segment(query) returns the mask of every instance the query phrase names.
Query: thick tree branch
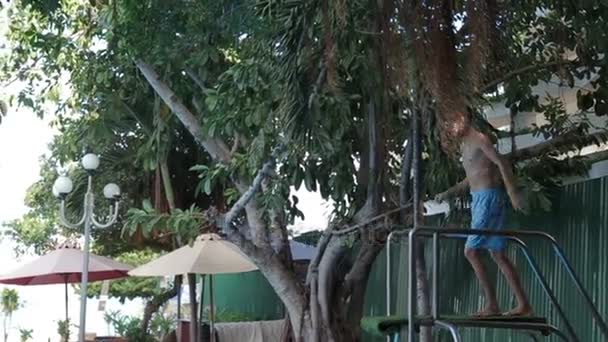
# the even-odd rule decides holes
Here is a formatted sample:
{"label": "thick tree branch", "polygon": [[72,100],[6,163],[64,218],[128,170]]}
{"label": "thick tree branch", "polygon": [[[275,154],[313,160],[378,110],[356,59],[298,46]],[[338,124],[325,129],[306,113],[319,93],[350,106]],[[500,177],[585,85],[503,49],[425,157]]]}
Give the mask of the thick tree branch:
{"label": "thick tree branch", "polygon": [[480,91],[482,94],[491,90],[497,86],[517,76],[528,73],[545,69],[560,65],[567,65],[572,67],[576,67],[581,65],[581,63],[578,59],[574,60],[563,60],[559,59],[561,60],[557,60],[542,64],[537,64],[527,65],[509,72],[503,76],[497,79],[491,81],[487,83],[480,88]]}
{"label": "thick tree branch", "polygon": [[230,160],[230,152],[222,141],[217,138],[204,137],[201,125],[199,121],[196,117],[181,101],[173,91],[160,77],[152,67],[139,58],[135,63],[138,68],[146,79],[150,85],[179,119],[200,145],[215,159],[221,162],[228,163]]}
{"label": "thick tree branch", "polygon": [[165,196],[171,213],[173,213],[176,208],[174,192],[172,184],[171,177],[168,165],[167,158],[164,158],[160,164],[160,171],[164,188]]}
{"label": "thick tree branch", "polygon": [[[599,146],[602,143],[608,141],[608,132],[603,130],[598,132],[584,136],[581,136],[575,132],[569,133],[529,147],[517,150],[513,153],[504,154],[504,157],[508,158],[513,162],[518,162],[534,158],[550,152],[556,152],[565,153],[576,150],[595,144]],[[448,188],[447,192],[456,193],[460,190],[457,189],[458,185]],[[597,155],[597,159],[603,157],[604,155]],[[589,162],[593,162],[592,158]]]}
{"label": "thick tree branch", "polygon": [[[400,177],[399,196],[399,206],[402,208],[406,206],[409,201],[411,197],[409,192],[410,186],[411,171],[413,159],[413,147],[412,134],[410,134],[406,143],[406,146],[402,157]],[[401,210],[401,221],[405,221],[405,212]]]}
{"label": "thick tree branch", "polygon": [[346,252],[347,248],[343,237],[335,237],[331,239],[319,264],[318,273],[318,286],[317,293],[320,312],[320,318],[324,324],[324,328],[331,326],[331,314],[330,314],[334,296],[333,298],[335,288],[334,284],[336,279],[342,279],[337,276],[339,270],[337,266],[344,256]]}
{"label": "thick tree branch", "polygon": [[[300,321],[304,313],[305,301],[300,287],[295,276],[275,253],[271,248],[260,248],[239,232],[252,229],[237,229],[234,225],[234,220],[244,209],[251,208],[256,214],[260,214],[258,209],[249,204],[260,189],[262,181],[272,173],[276,164],[276,160],[283,149],[282,143],[273,150],[270,160],[265,163],[252,182],[251,186],[241,180],[234,180],[235,185],[242,195],[226,215],[218,217],[218,226],[222,228],[228,239],[237,245],[245,254],[251,258],[275,290],[288,309],[292,322]],[[137,60],[134,62],[152,87],[174,113],[199,144],[217,161],[226,163],[230,162],[230,151],[221,139],[204,137],[202,133],[202,128],[198,119],[178,98],[176,94],[164,83],[150,65],[141,60]],[[301,334],[300,327],[295,326],[294,333],[297,337]],[[251,216],[248,211],[247,215],[248,221],[259,215]]]}
{"label": "thick tree branch", "polygon": [[363,315],[363,299],[365,295],[366,286],[371,270],[373,263],[378,255],[384,248],[384,241],[377,241],[373,238],[363,244],[351,269],[344,279],[344,286],[345,294],[348,298],[348,317],[353,324],[358,324]]}
{"label": "thick tree branch", "polygon": [[[227,229],[227,239],[234,243],[254,262],[273,288],[288,310],[289,316],[293,322],[300,322],[306,306],[305,298],[301,295],[303,292],[300,283],[296,278],[294,273],[290,269],[274,251],[270,248],[260,248],[256,246],[249,240],[239,233],[239,229]],[[301,327],[294,324],[293,328],[295,336],[299,336]],[[247,228],[241,230],[247,230]]]}
{"label": "thick tree branch", "polygon": [[602,161],[608,160],[608,150],[605,150],[597,152],[587,155],[584,156],[584,160],[588,165],[592,165],[594,163]]}
{"label": "thick tree branch", "polygon": [[185,70],[187,74],[193,82],[195,82],[198,87],[202,90],[204,91],[205,89],[204,83],[203,81],[198,75],[195,71],[190,68],[186,68]]}
{"label": "thick tree branch", "polygon": [[564,153],[569,151],[578,150],[594,144],[599,145],[604,142],[608,141],[608,131],[601,131],[583,136],[575,132],[562,135],[556,138],[551,139],[532,146],[515,151],[515,153],[511,153],[504,155],[514,161],[520,161],[529,159],[551,152],[560,152]]}
{"label": "thick tree branch", "polygon": [[330,227],[324,232],[320,238],[314,255],[309,265],[307,274],[306,285],[311,285],[312,277],[318,275],[318,267],[322,257],[324,254],[328,244],[331,238],[331,232],[332,228]]}
{"label": "thick tree branch", "polygon": [[263,180],[267,177],[272,176],[276,164],[276,160],[284,148],[284,144],[279,144],[273,151],[269,159],[258,172],[251,185],[242,195],[227,213],[226,212],[224,226],[229,230],[232,222],[238,214],[244,210],[246,206],[261,188]]}
{"label": "thick tree branch", "polygon": [[234,141],[233,145],[230,150],[231,155],[234,155],[237,151],[239,147],[240,141],[240,136],[237,134],[235,134]]}
{"label": "thick tree branch", "polygon": [[147,332],[149,325],[151,319],[154,313],[158,312],[161,306],[171,299],[177,296],[179,288],[181,287],[181,275],[175,277],[174,283],[172,288],[159,295],[155,297],[151,300],[146,303],[144,310],[144,314],[141,323],[141,327],[142,331]]}

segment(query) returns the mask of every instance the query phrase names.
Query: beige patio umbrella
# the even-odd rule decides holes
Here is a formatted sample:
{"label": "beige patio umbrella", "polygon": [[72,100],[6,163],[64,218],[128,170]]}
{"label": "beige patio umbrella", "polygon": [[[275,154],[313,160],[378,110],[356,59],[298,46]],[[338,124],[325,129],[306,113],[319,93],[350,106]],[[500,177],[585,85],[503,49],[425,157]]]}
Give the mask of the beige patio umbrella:
{"label": "beige patio umbrella", "polygon": [[[212,337],[214,337],[213,330],[214,327],[212,275],[218,274],[239,273],[253,271],[258,269],[240,249],[235,245],[216,234],[210,233],[199,236],[193,244],[184,246],[161,257],[148,263],[134,269],[128,273],[132,276],[173,276],[185,274],[196,274],[209,275],[211,304],[210,318]],[[194,309],[190,327],[191,340],[196,337],[196,313]],[[191,297],[193,303],[197,300]]]}

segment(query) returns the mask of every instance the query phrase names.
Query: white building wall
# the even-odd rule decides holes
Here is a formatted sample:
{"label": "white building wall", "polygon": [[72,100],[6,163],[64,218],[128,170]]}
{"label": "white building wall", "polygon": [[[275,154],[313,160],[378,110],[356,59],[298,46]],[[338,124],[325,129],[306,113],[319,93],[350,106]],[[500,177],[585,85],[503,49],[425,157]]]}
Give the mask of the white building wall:
{"label": "white building wall", "polygon": [[[576,93],[580,90],[593,90],[590,80],[576,80],[573,88],[569,87],[561,82],[558,78],[554,77],[548,83],[541,83],[532,89],[533,94],[538,95],[540,99],[541,103],[547,99],[548,95],[555,97],[559,97],[565,105],[566,111],[572,115],[578,112]],[[502,130],[510,131],[510,118],[509,111],[504,102],[498,102],[484,108],[484,114],[489,122],[495,127]],[[524,113],[518,113],[515,118],[515,132],[520,131],[526,128],[532,127],[533,124],[540,125],[547,123],[542,113],[528,112]],[[546,140],[541,136],[535,137],[531,134],[522,134],[515,137],[515,142],[518,149],[530,147]],[[608,161],[603,161],[594,164],[589,173],[589,178],[598,178],[608,175]],[[500,153],[507,153],[511,151],[511,140],[507,138],[499,141],[497,147]],[[590,114],[589,119],[593,125],[600,127],[606,127],[608,123],[607,119]],[[583,149],[580,154],[584,155],[608,149],[608,145],[605,144],[601,146],[590,146]],[[569,179],[568,182],[580,181],[580,179]],[[592,132],[598,130],[592,128]]]}

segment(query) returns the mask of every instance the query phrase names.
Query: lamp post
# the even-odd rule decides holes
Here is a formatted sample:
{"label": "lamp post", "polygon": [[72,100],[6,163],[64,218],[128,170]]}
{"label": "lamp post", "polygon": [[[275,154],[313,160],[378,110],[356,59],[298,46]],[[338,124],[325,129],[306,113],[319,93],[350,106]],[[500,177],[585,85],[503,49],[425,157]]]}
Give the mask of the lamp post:
{"label": "lamp post", "polygon": [[109,218],[106,223],[102,223],[96,220],[94,213],[94,197],[92,189],[92,178],[95,171],[99,165],[99,158],[93,154],[88,154],[83,157],[81,162],[83,167],[88,172],[88,184],[84,199],[83,217],[76,223],[70,223],[67,219],[65,213],[65,198],[73,189],[73,183],[68,177],[64,176],[58,177],[53,186],[53,194],[61,200],[60,211],[60,220],[63,225],[72,228],[78,228],[84,224],[84,251],[82,272],[81,279],[81,291],[79,337],[79,342],[85,342],[86,307],[88,280],[89,257],[90,230],[92,225],[98,228],[105,228],[109,227],[116,221],[119,205],[120,188],[116,184],[110,183],[105,186],[103,190],[104,196],[112,202],[109,211]]}

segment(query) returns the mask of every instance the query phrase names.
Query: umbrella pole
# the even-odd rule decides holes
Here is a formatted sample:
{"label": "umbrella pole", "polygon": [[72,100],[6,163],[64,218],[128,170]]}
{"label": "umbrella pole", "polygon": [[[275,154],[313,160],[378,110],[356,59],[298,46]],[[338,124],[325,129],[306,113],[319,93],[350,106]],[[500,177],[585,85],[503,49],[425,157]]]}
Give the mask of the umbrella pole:
{"label": "umbrella pole", "polygon": [[196,326],[198,321],[197,318],[197,313],[196,282],[196,275],[189,272],[188,277],[188,283],[190,298],[191,305],[190,306],[191,310],[190,327],[190,342],[196,342],[197,334],[197,328]]}
{"label": "umbrella pole", "polygon": [[198,323],[199,331],[198,342],[202,342],[202,328],[204,309],[204,291],[205,281],[205,277],[204,273],[201,277],[200,297],[199,304],[199,319]]}
{"label": "umbrella pole", "polygon": [[66,323],[67,325],[69,320],[68,305],[68,283],[67,274],[65,277],[65,315]]}
{"label": "umbrella pole", "polygon": [[178,290],[177,295],[177,318],[176,337],[178,342],[182,342],[181,333],[181,305],[182,279],[182,275],[177,275],[174,280],[175,282],[175,286],[176,286]]}
{"label": "umbrella pole", "polygon": [[213,297],[214,299],[213,286],[213,276],[211,273],[209,276],[210,297],[210,327],[211,333],[210,340],[211,342],[215,342],[214,319],[215,321],[214,312],[214,302]]}

